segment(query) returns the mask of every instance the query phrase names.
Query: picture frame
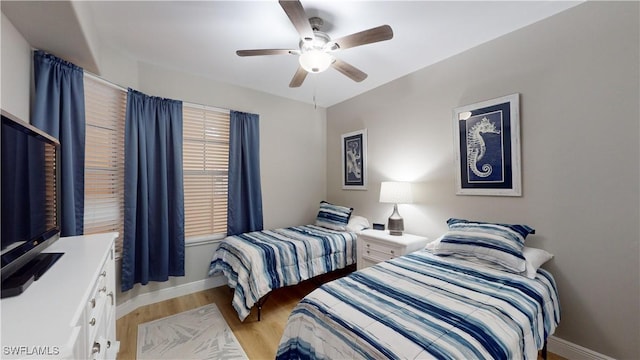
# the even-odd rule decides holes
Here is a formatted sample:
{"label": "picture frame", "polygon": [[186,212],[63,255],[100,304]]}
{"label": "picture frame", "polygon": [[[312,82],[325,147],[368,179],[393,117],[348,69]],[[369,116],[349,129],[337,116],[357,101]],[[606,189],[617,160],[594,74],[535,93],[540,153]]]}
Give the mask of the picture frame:
{"label": "picture frame", "polygon": [[522,196],[521,173],[519,93],[456,108],[453,110],[454,140],[456,163],[457,195],[518,196]]}
{"label": "picture frame", "polygon": [[367,129],[355,131],[343,134],[341,143],[342,181],[342,188],[346,190],[366,190],[368,177],[367,170]]}

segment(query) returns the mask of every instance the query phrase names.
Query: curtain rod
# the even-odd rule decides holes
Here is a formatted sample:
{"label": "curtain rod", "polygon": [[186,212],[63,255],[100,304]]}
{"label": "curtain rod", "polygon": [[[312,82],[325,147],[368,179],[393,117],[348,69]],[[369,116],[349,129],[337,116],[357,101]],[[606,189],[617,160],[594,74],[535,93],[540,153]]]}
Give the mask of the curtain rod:
{"label": "curtain rod", "polygon": [[[123,91],[128,91],[128,89],[120,85],[114,83],[108,80],[102,78],[84,69],[84,74],[95,80],[104,84]],[[201,107],[205,109],[218,111],[221,112],[225,112],[229,113],[230,109],[221,108],[208,105],[199,104],[181,100],[184,104],[190,107]]]}
{"label": "curtain rod", "polygon": [[[114,83],[108,80],[104,79],[97,75],[83,68],[82,69],[84,74],[104,84],[112,87],[122,91],[128,91],[128,89],[120,85]],[[181,100],[181,101],[188,106],[193,107],[202,107],[206,109],[222,112],[230,113],[230,109],[221,108],[212,106],[194,103],[189,102]],[[45,51],[40,49],[39,49],[31,47],[32,51]],[[76,66],[78,65],[71,63]],[[60,59],[66,61],[68,60]],[[53,56],[57,56],[52,54]]]}

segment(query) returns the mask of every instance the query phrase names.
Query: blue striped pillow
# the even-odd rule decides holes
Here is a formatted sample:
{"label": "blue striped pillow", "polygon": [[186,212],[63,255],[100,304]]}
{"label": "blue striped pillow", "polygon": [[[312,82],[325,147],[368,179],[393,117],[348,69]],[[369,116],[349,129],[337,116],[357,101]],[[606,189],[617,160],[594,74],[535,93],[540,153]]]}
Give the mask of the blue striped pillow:
{"label": "blue striped pillow", "polygon": [[449,231],[440,237],[438,244],[434,250],[435,255],[452,255],[471,256],[495,263],[510,271],[519,273],[526,269],[526,261],[523,255],[523,250],[526,234],[530,234],[532,229],[527,226],[514,228],[500,224],[460,221],[449,222]]}
{"label": "blue striped pillow", "polygon": [[489,224],[493,224],[503,226],[511,229],[521,234],[524,239],[530,234],[535,234],[535,230],[527,225],[519,224],[513,224],[495,223],[476,221],[472,221],[464,219],[452,218],[447,220],[447,224],[450,225],[458,223],[466,223]]}
{"label": "blue striped pillow", "polygon": [[342,206],[334,205],[325,201],[321,201],[319,211],[316,220],[315,225],[335,230],[346,230],[353,208],[350,208]]}

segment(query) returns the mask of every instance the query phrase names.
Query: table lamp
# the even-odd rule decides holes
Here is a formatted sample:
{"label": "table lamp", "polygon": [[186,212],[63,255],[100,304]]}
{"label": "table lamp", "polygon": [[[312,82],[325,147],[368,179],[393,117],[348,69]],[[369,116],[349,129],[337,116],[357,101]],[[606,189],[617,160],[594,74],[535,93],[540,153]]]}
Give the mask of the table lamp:
{"label": "table lamp", "polygon": [[381,182],[379,203],[394,203],[394,210],[388,220],[388,228],[390,235],[400,236],[404,230],[404,223],[403,219],[398,212],[398,204],[405,204],[413,202],[411,183],[405,182]]}

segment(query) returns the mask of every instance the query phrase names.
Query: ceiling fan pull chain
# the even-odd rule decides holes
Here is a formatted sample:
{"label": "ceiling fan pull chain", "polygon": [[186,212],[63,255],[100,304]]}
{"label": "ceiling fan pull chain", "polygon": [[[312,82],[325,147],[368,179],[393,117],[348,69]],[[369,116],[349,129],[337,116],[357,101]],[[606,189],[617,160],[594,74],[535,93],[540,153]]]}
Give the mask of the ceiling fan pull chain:
{"label": "ceiling fan pull chain", "polygon": [[316,93],[317,95],[317,80],[315,76],[313,79],[313,96],[314,110],[317,110]]}

